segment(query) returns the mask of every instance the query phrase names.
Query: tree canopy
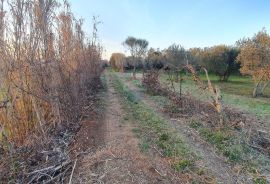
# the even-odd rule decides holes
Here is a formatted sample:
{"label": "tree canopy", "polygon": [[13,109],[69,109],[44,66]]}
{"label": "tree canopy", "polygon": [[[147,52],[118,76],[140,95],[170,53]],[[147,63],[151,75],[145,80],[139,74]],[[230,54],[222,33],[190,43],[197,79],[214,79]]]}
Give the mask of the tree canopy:
{"label": "tree canopy", "polygon": [[131,36],[129,36],[123,43],[123,45],[127,47],[129,49],[131,56],[133,60],[133,78],[136,78],[136,62],[143,57],[144,57],[147,52],[147,50],[149,43],[147,40],[133,37]]}
{"label": "tree canopy", "polygon": [[237,58],[237,60],[241,65],[241,67],[240,72],[245,75],[251,75],[255,84],[253,95],[254,97],[263,95],[263,93],[267,86],[269,85],[270,81],[270,37],[268,33],[267,33],[265,29],[263,29],[257,33],[251,38],[243,39],[239,41],[237,43],[241,49],[241,51]]}
{"label": "tree canopy", "polygon": [[220,77],[220,81],[227,81],[232,72],[236,71],[238,68],[237,61],[236,63],[236,58],[239,52],[237,48],[232,47],[224,45],[218,45],[209,48],[205,48],[202,52],[198,53],[201,55],[201,59],[199,60],[202,66],[204,66],[208,71],[213,73]]}
{"label": "tree canopy", "polygon": [[170,67],[175,67],[173,68],[181,67],[185,65],[187,61],[187,54],[185,49],[181,45],[173,44],[172,45],[168,47],[165,51],[165,57],[168,65],[170,65]]}
{"label": "tree canopy", "polygon": [[159,69],[163,67],[164,65],[164,59],[165,59],[161,51],[157,50],[159,49],[155,50],[154,48],[150,48],[148,51],[146,61],[147,59],[147,63],[146,64],[148,68],[154,68]]}

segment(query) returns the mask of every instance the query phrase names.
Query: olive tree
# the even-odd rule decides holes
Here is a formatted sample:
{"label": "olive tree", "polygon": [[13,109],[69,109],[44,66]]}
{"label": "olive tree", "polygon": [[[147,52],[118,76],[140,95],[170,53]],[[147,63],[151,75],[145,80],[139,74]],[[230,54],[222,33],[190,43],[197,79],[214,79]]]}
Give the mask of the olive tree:
{"label": "olive tree", "polygon": [[201,64],[209,71],[216,74],[219,78],[220,81],[227,81],[232,72],[233,72],[238,69],[236,58],[238,54],[239,53],[237,49],[229,46],[223,45],[218,45],[209,48],[205,48],[202,53],[202,57]]}
{"label": "olive tree", "polygon": [[172,67],[176,68],[185,66],[187,63],[187,53],[185,49],[180,45],[172,44],[174,45],[169,46],[165,51],[165,57],[167,62],[170,67]]}
{"label": "olive tree", "polygon": [[147,53],[147,57],[146,59],[148,68],[152,68],[159,69],[163,67],[164,65],[164,55],[157,49],[156,51],[154,48],[150,48]]}
{"label": "olive tree", "polygon": [[241,49],[241,51],[237,58],[237,61],[241,64],[241,68],[240,70],[242,74],[252,76],[254,83],[253,97],[262,96],[264,92],[265,89],[269,86],[270,80],[270,37],[268,33],[263,29],[257,33],[251,38],[245,39],[238,41],[238,44]]}

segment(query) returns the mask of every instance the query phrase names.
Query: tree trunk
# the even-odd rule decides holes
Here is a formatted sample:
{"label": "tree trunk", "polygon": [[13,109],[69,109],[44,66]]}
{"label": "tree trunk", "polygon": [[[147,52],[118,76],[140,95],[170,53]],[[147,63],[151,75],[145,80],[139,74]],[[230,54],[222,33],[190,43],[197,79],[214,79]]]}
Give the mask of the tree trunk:
{"label": "tree trunk", "polygon": [[223,80],[223,76],[219,75],[219,82],[222,82]]}
{"label": "tree trunk", "polygon": [[122,61],[121,64],[121,72],[124,73],[124,61]]}
{"label": "tree trunk", "polygon": [[269,85],[270,81],[266,81],[265,83],[261,81],[257,82],[254,88],[253,92],[253,96],[254,98],[260,96],[262,96],[264,92],[264,91],[267,87]]}
{"label": "tree trunk", "polygon": [[223,74],[225,75],[219,75],[219,78],[220,82],[227,82],[229,77],[227,74]]}
{"label": "tree trunk", "polygon": [[134,64],[133,73],[133,79],[136,79],[136,66]]}
{"label": "tree trunk", "polygon": [[270,83],[270,81],[267,81],[262,88],[262,93],[264,93],[264,91]]}
{"label": "tree trunk", "polygon": [[259,94],[257,85],[256,85],[253,90],[253,97],[256,98]]}
{"label": "tree trunk", "polygon": [[146,71],[146,69],[145,65],[146,65],[144,60],[143,59],[143,65],[142,76],[143,78]]}

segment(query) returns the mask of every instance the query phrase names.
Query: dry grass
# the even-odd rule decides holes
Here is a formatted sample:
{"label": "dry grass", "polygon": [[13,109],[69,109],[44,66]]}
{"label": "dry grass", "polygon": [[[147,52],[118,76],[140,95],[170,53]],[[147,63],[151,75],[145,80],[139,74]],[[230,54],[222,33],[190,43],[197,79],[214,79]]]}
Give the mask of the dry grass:
{"label": "dry grass", "polygon": [[[99,76],[101,69],[99,63],[100,59],[101,49],[96,43],[85,43],[84,33],[82,29],[82,21],[74,18],[67,2],[60,8],[58,1],[21,1],[17,0],[8,2],[9,6],[9,10],[1,17],[4,24],[2,28],[5,34],[0,38],[0,45],[1,49],[0,56],[2,60],[1,67],[1,102],[0,117],[2,130],[1,132],[9,141],[13,141],[17,145],[22,144],[28,135],[36,129],[38,133],[45,134],[51,127],[55,127],[62,122],[73,121],[78,118],[79,111],[83,104],[86,88]],[[60,15],[56,14],[60,9]],[[57,25],[56,29],[53,25]]]}
{"label": "dry grass", "polygon": [[[16,182],[32,179],[39,182],[55,176],[55,173],[46,173],[50,176],[24,177],[26,171],[32,172],[28,162],[22,164],[23,156],[28,156],[33,159],[32,169],[39,169],[44,162],[53,164],[54,168],[63,163],[63,159],[70,163],[66,149],[70,138],[72,134],[77,128],[76,123],[80,120],[83,106],[92,107],[91,98],[99,81],[99,77],[102,70],[100,63],[102,49],[96,41],[96,37],[88,42],[82,27],[82,20],[77,20],[73,15],[67,0],[62,4],[55,0],[13,0],[6,3],[0,2],[0,28],[2,34],[0,36],[0,54],[1,62],[0,67],[1,73],[0,80],[1,84],[0,115],[0,149],[5,154],[1,155],[0,159],[10,158],[5,163],[10,162],[10,165],[4,169],[10,169],[8,178],[1,173],[1,179],[12,180]],[[44,159],[42,151],[54,152]],[[18,150],[27,148],[33,150],[24,154]],[[99,22],[95,19],[94,26],[96,28]],[[97,35],[97,29],[94,29],[92,35]],[[55,152],[53,149],[59,148],[60,150]],[[1,6],[8,5],[3,9]],[[48,159],[53,162],[47,162]]]}

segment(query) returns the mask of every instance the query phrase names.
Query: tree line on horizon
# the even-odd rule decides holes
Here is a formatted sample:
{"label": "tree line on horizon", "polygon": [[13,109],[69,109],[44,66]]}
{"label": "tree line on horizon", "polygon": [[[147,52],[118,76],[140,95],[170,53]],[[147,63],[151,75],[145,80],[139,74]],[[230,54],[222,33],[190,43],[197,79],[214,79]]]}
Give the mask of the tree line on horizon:
{"label": "tree line on horizon", "polygon": [[148,49],[148,41],[144,39],[138,39],[134,37],[129,37],[122,43],[127,47],[130,52],[130,56],[126,56],[122,53],[113,53],[110,58],[109,62],[112,68],[118,71],[121,71],[133,69],[133,76],[134,78],[136,69],[141,69],[144,71],[150,69],[159,69],[180,70],[189,64],[193,65],[196,69],[204,68],[208,70],[208,72],[214,74],[219,77],[219,80],[224,82],[228,81],[230,75],[235,74],[247,76],[251,76],[254,83],[253,97],[262,96],[265,90],[270,85],[270,37],[266,30],[263,29],[250,38],[244,38],[237,41],[235,45],[231,46],[223,44],[202,48],[197,47],[188,49],[186,49],[182,46],[178,44],[172,44],[167,48],[162,50],[153,48]]}

